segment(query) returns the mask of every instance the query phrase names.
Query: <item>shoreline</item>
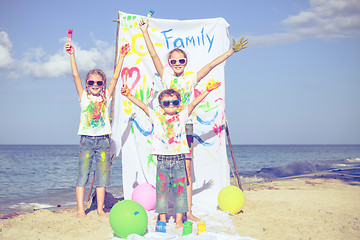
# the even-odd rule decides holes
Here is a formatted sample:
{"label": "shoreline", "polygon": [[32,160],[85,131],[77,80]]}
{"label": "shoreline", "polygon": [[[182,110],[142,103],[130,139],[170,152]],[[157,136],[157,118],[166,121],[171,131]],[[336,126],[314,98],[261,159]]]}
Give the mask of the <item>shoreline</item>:
{"label": "shoreline", "polygon": [[[242,183],[246,200],[242,213],[232,216],[233,224],[238,232],[239,236],[247,236],[258,239],[360,239],[360,233],[360,179],[360,169],[320,172],[251,183]],[[109,239],[112,231],[107,218],[97,216],[96,211],[91,211],[85,219],[76,219],[76,206],[67,208],[45,209],[28,212],[22,212],[17,215],[10,216],[6,219],[0,219],[0,238],[5,240],[10,239],[19,239],[23,238],[32,239]]]}
{"label": "shoreline", "polygon": [[[252,185],[275,181],[279,181],[291,179],[302,178],[335,178],[340,179],[344,181],[358,181],[360,184],[360,167],[353,168],[339,169],[334,169],[323,171],[321,171],[304,174],[288,176],[284,177],[270,178],[259,177],[255,176],[251,177],[244,177],[240,176],[240,181],[243,189],[245,192],[247,188],[251,188]],[[7,210],[0,212],[0,218],[6,215],[11,214],[18,214],[30,212],[34,212],[40,210],[61,210],[65,208],[71,208],[76,207],[76,203],[75,198],[73,202],[66,201],[65,203],[52,203],[28,201],[23,202],[16,204],[9,205],[2,208]],[[107,191],[113,194],[116,199],[123,199],[122,186],[112,186],[107,189]],[[230,184],[237,186],[235,178],[231,176],[230,179]],[[86,196],[89,189],[87,186],[86,191]],[[71,196],[73,196],[75,193],[71,192]],[[85,204],[90,204],[89,202]]]}

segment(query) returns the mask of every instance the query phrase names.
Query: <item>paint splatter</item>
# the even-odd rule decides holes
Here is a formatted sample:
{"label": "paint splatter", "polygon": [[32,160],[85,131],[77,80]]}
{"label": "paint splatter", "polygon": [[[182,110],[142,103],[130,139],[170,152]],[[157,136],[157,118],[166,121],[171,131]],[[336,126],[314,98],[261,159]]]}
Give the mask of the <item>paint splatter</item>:
{"label": "paint splatter", "polygon": [[157,177],[157,181],[160,182],[160,187],[158,191],[158,194],[159,198],[163,197],[165,193],[167,185],[166,180],[164,173],[161,172]]}
{"label": "paint splatter", "polygon": [[183,178],[180,178],[175,181],[174,180],[174,185],[173,185],[177,190],[177,194],[181,194],[183,191],[185,187],[185,177],[181,177]]}
{"label": "paint splatter", "polygon": [[147,131],[141,127],[139,123],[133,118],[132,117],[128,119],[130,120],[128,121],[133,121],[136,127],[140,132],[144,137],[145,135],[145,137],[150,135],[151,134],[152,134],[154,126],[153,128],[153,124],[152,126],[150,130],[151,131]]}
{"label": "paint splatter", "polygon": [[105,126],[105,121],[103,116],[105,116],[106,112],[106,107],[104,103],[104,101],[100,102],[96,102],[90,101],[89,106],[85,109],[83,111],[86,115],[86,126],[89,127],[96,128]]}

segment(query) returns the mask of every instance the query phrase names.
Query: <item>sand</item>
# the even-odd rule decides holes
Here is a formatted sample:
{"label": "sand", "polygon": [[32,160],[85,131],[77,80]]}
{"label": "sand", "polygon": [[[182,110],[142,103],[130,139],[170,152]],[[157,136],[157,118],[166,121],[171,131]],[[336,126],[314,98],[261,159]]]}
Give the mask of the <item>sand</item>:
{"label": "sand", "polygon": [[[242,213],[231,217],[234,225],[240,236],[247,236],[257,239],[264,239],[268,240],[275,239],[348,239],[360,239],[360,174],[355,171],[345,171],[334,173],[320,173],[248,184],[242,184],[246,200]],[[0,224],[0,239],[4,240],[11,239],[82,239],[93,240],[110,239],[110,234],[113,233],[107,217],[99,217],[95,211],[90,212],[86,218],[80,219],[75,218],[76,208],[67,208],[52,210],[41,210],[11,215],[1,215]]]}

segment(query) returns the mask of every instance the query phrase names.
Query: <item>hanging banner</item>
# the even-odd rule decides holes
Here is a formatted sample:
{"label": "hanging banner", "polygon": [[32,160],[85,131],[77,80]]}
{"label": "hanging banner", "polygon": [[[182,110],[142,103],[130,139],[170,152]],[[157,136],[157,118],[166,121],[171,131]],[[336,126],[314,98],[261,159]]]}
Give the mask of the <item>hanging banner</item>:
{"label": "hanging banner", "polygon": [[[121,82],[117,83],[114,108],[112,136],[112,150],[116,155],[120,155],[122,159],[122,170],[124,195],[125,199],[131,199],[132,190],[139,184],[147,182],[156,187],[156,157],[150,154],[151,148],[151,137],[153,128],[144,112],[122,95],[120,89],[124,81],[125,70],[128,72],[127,81],[131,94],[144,102],[152,109],[158,107],[157,95],[163,88],[151,58],[148,53],[142,33],[139,27],[139,23],[143,16],[119,12],[120,20],[118,47],[126,43],[130,44],[131,48],[130,52],[125,58],[121,75]],[[199,95],[204,90],[208,80],[213,79],[222,83],[220,88],[211,92],[195,109],[196,121],[194,125],[194,157],[192,162],[193,190],[193,205],[206,204],[216,209],[217,203],[217,195],[222,188],[230,184],[230,175],[227,159],[225,137],[225,87],[224,70],[225,62],[216,67],[203,79],[199,82],[195,90],[195,96]],[[148,31],[157,53],[164,65],[165,70],[170,68],[167,63],[167,55],[173,48],[181,48],[187,53],[188,59],[185,74],[196,72],[229,49],[228,23],[222,18],[178,21],[178,20],[159,19],[152,17],[149,21]]]}

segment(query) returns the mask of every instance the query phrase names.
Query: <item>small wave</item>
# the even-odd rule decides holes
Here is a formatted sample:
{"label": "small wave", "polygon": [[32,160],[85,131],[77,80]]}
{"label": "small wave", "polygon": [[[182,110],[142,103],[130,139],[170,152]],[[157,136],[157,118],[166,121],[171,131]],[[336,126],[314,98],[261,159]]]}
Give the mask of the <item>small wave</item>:
{"label": "small wave", "polygon": [[345,162],[350,163],[359,163],[360,162],[360,158],[348,158],[350,159],[345,159],[344,163]]}
{"label": "small wave", "polygon": [[267,179],[271,179],[283,177],[293,176],[311,173],[328,170],[332,169],[333,168],[329,165],[323,164],[324,165],[319,164],[315,164],[307,161],[303,162],[293,162],[283,167],[269,168],[263,168],[255,174],[258,176]]}
{"label": "small wave", "polygon": [[18,203],[20,204],[16,204],[9,206],[9,208],[14,209],[25,211],[34,210],[44,209],[49,208],[56,207],[56,206],[48,204],[36,203]]}

